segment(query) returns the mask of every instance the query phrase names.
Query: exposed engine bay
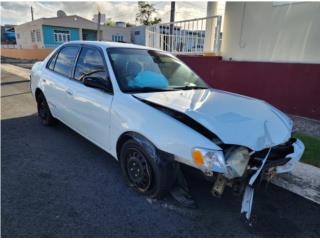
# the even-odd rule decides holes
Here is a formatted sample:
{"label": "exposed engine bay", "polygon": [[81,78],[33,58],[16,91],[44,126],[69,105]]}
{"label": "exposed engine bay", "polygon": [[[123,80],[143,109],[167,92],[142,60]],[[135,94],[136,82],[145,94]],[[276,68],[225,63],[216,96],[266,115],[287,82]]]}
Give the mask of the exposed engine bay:
{"label": "exposed engine bay", "polygon": [[[226,188],[231,188],[235,195],[242,196],[242,201],[240,213],[248,222],[250,222],[253,203],[254,192],[259,183],[264,180],[270,182],[273,177],[277,174],[287,172],[292,170],[294,166],[300,159],[304,150],[304,146],[302,142],[294,138],[290,138],[286,143],[262,150],[257,152],[241,146],[225,145],[223,149],[225,157],[226,167],[227,171],[224,173],[218,173],[211,171],[203,171],[206,179],[212,181],[213,183],[211,190],[212,196],[220,198]],[[193,207],[192,197],[190,196],[188,187],[182,172],[178,171],[177,177],[178,179],[177,186],[171,191],[171,195],[183,205],[189,207]]]}
{"label": "exposed engine bay", "polygon": [[304,150],[302,142],[294,138],[290,138],[286,143],[257,152],[253,151],[250,152],[247,148],[240,146],[225,146],[224,150],[226,166],[227,166],[227,174],[217,174],[211,192],[214,197],[219,197],[223,194],[225,187],[231,187],[238,194],[243,194],[243,197],[241,209],[241,214],[245,215],[246,219],[250,219],[253,201],[254,190],[258,182],[262,180],[270,181],[275,174],[291,171],[294,165],[300,158]]}

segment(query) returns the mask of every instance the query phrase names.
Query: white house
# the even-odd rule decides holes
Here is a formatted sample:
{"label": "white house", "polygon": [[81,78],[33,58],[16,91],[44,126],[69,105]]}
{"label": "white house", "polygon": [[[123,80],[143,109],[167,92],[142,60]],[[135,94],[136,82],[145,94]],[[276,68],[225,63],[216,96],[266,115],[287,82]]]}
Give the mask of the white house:
{"label": "white house", "polygon": [[227,2],[225,10],[225,14],[222,43],[222,51],[224,59],[228,59],[250,61],[291,62],[306,63],[320,63],[320,2]]}

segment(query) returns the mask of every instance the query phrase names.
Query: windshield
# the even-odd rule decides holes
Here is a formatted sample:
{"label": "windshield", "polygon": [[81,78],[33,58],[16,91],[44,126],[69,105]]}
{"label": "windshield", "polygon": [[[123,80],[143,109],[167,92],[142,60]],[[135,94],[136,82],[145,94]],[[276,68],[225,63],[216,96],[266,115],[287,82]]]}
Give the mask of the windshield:
{"label": "windshield", "polygon": [[108,51],[114,71],[121,89],[124,92],[140,92],[163,91],[198,89],[206,89],[207,87],[203,80],[184,64],[182,62],[166,53],[152,50],[124,48],[109,48]]}

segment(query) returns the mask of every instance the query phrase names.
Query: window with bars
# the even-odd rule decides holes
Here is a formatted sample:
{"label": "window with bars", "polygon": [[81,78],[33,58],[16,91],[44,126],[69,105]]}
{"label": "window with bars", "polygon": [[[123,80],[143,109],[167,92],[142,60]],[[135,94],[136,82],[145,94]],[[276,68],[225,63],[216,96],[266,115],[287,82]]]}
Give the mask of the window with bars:
{"label": "window with bars", "polygon": [[31,41],[34,42],[35,42],[35,30],[32,30],[31,33]]}
{"label": "window with bars", "polygon": [[112,35],[112,41],[117,42],[123,42],[123,36],[121,35]]}
{"label": "window with bars", "polygon": [[40,42],[41,41],[41,37],[40,30],[37,30],[36,33],[37,42]]}
{"label": "window with bars", "polygon": [[71,32],[67,31],[54,30],[54,41],[57,42],[69,42],[70,40],[70,33]]}

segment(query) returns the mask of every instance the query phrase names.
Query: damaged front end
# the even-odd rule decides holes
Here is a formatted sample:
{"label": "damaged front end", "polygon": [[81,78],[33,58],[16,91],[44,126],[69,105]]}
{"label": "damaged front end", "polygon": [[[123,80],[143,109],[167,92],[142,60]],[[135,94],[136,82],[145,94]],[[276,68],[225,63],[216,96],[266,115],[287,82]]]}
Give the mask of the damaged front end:
{"label": "damaged front end", "polygon": [[[200,170],[209,178],[214,181],[211,193],[218,197],[222,195],[226,187],[230,187],[239,195],[243,194],[241,213],[250,220],[254,190],[259,180],[265,179],[270,181],[274,175],[291,171],[300,159],[304,151],[304,145],[300,140],[291,138],[293,125],[293,121],[283,113],[266,102],[235,94],[212,89],[196,91],[177,91],[143,94],[136,94],[134,97],[146,104],[162,112],[177,121],[176,123],[186,125],[193,131],[201,135],[213,144],[208,149],[198,145],[192,147],[191,158],[186,156],[185,152],[173,151],[177,162],[188,165]],[[193,145],[194,139],[190,139],[188,146]]]}
{"label": "damaged front end", "polygon": [[[285,143],[258,151],[250,151],[248,148],[240,146],[228,145],[223,146],[223,154],[219,154],[207,153],[200,149],[194,149],[193,154],[194,161],[198,164],[202,163],[202,168],[200,168],[207,176],[214,177],[215,180],[211,191],[213,196],[219,197],[223,194],[225,187],[230,187],[238,194],[243,194],[241,212],[248,221],[250,219],[253,200],[254,190],[255,187],[259,181],[264,180],[270,181],[272,177],[276,174],[288,172],[292,170],[300,159],[304,151],[304,145],[299,139],[291,138]],[[201,157],[198,156],[203,156],[203,160],[201,162]],[[199,151],[202,153],[197,155]],[[208,171],[210,167],[212,171]]]}

